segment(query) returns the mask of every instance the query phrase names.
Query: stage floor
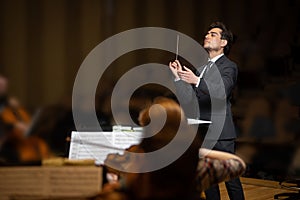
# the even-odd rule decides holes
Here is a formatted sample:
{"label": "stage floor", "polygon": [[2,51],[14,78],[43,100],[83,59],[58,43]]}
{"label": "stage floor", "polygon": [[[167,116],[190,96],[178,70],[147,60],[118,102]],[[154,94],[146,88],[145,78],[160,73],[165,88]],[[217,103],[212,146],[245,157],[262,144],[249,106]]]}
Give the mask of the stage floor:
{"label": "stage floor", "polygon": [[[243,178],[242,176],[241,181],[243,185],[243,186],[245,197],[246,200],[274,200],[274,195],[285,192],[297,192],[291,190],[283,189],[280,187],[279,182],[257,179],[247,178]],[[222,200],[230,200],[227,194],[226,188],[224,183],[220,183],[220,188]]]}

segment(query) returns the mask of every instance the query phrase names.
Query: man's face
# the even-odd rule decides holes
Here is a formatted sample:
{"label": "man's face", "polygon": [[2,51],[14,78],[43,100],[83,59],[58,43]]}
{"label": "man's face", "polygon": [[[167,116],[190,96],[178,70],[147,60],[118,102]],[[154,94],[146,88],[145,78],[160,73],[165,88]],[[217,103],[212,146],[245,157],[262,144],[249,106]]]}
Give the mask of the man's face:
{"label": "man's face", "polygon": [[222,30],[219,28],[214,28],[210,30],[209,30],[206,35],[204,41],[203,47],[209,51],[218,51],[222,49],[226,44],[223,42],[227,40],[225,40],[221,39],[221,34]]}

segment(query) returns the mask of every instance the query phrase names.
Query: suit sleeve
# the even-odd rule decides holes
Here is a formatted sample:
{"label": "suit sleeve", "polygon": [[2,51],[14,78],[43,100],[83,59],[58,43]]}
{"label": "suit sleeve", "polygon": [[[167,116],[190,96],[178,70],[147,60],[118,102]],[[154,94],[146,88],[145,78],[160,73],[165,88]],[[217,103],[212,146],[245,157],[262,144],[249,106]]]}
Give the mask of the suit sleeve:
{"label": "suit sleeve", "polygon": [[209,96],[216,99],[223,100],[227,99],[227,97],[231,96],[232,91],[235,86],[237,78],[237,67],[235,63],[231,62],[227,62],[222,65],[219,65],[222,67],[218,67],[214,64],[211,69],[207,72],[207,74],[204,79],[201,80],[199,85],[196,89],[196,94],[198,98],[205,98],[205,96]]}
{"label": "suit sleeve", "polygon": [[180,104],[185,112],[185,115],[190,118],[198,118],[199,116],[199,107],[198,100],[195,93],[195,87],[185,82],[180,80],[175,82],[176,94],[176,96]]}
{"label": "suit sleeve", "polygon": [[175,86],[177,95],[177,97],[180,103],[186,104],[191,103],[192,99],[194,95],[194,88],[189,84],[181,80],[175,82]]}

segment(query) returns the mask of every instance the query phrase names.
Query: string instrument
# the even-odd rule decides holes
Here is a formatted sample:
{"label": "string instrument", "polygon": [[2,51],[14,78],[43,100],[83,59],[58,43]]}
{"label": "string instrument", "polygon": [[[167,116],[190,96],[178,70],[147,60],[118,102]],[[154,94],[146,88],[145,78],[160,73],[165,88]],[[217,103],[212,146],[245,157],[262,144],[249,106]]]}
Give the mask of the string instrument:
{"label": "string instrument", "polygon": [[0,109],[0,120],[2,124],[6,127],[6,136],[3,143],[1,148],[2,152],[1,156],[7,165],[31,165],[40,164],[42,159],[48,158],[52,155],[49,147],[47,143],[42,139],[36,136],[31,135],[27,136],[26,134],[32,121],[31,117],[27,111],[14,99],[11,99],[1,104]]}
{"label": "string instrument", "polygon": [[21,106],[19,104],[15,99],[9,99],[6,103],[1,106],[0,111],[0,119],[3,124],[7,127],[9,127],[9,132],[12,132],[16,134],[24,135],[31,121],[31,118],[28,112]]}

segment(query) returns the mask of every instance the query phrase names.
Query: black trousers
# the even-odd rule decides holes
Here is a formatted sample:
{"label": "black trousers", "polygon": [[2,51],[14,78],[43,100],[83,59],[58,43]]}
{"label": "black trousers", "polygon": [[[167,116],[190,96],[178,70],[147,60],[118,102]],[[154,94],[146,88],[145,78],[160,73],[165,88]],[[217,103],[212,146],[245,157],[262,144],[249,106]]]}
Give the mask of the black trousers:
{"label": "black trousers", "polygon": [[[234,178],[236,179],[232,179],[229,181],[225,182],[226,187],[230,200],[243,200],[245,199],[243,191],[242,185],[239,178]],[[230,140],[218,140],[213,149],[213,150],[217,150],[230,153],[235,153],[235,141],[234,139]],[[206,199],[209,200],[219,200],[220,198],[220,193],[219,186],[217,185],[210,188],[205,191]]]}

